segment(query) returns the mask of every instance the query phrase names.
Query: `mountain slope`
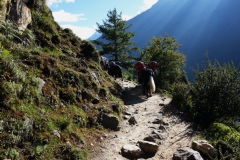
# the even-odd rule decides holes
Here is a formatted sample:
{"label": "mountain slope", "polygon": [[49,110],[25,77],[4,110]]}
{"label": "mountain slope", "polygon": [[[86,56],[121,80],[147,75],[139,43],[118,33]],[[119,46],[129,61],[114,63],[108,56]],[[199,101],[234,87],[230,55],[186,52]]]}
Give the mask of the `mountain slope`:
{"label": "mountain slope", "polygon": [[[197,64],[202,63],[205,59],[206,52],[208,52],[209,58],[218,60],[222,62],[234,61],[235,63],[239,63],[239,58],[240,47],[236,44],[240,41],[239,35],[240,19],[239,15],[240,1],[234,0],[229,1],[219,0],[210,1],[206,0],[198,0],[194,1],[190,0],[159,0],[153,7],[128,21],[127,24],[132,24],[132,27],[128,30],[135,33],[135,37],[133,39],[140,48],[145,48],[149,41],[154,37],[164,36],[167,34],[171,37],[175,37],[182,46],[178,49],[185,54],[187,58],[187,65],[186,70],[190,79],[193,79],[192,67],[196,68]],[[134,53],[137,57],[140,53]]]}
{"label": "mountain slope", "polygon": [[[46,159],[51,160],[58,159],[87,159],[89,154],[88,150],[93,146],[90,144],[106,130],[102,127],[101,114],[112,115],[117,119],[119,114],[113,111],[112,104],[117,102],[119,111],[122,106],[122,102],[116,95],[121,88],[100,66],[100,56],[94,45],[88,41],[82,40],[78,37],[69,29],[62,29],[54,20],[52,13],[46,4],[46,0],[31,1],[13,0],[9,1],[5,0],[0,0],[0,91],[0,159],[18,159],[22,160],[39,159]],[[26,28],[20,31],[18,22],[22,23],[27,19]],[[6,13],[7,8],[12,12]]]}
{"label": "mountain slope", "polygon": [[215,59],[222,63],[227,63],[228,61],[232,61],[238,64],[240,59],[239,58],[240,46],[237,44],[240,40],[240,34],[239,30],[240,24],[240,19],[238,15],[240,15],[239,6],[240,8],[240,3],[235,1],[237,3],[224,1],[205,19],[196,24],[186,31],[182,37],[178,40],[184,45],[180,49],[186,54],[188,61],[187,63],[189,71],[192,67],[196,67],[196,63],[198,63],[205,60],[205,53],[207,52],[210,59],[213,60]]}

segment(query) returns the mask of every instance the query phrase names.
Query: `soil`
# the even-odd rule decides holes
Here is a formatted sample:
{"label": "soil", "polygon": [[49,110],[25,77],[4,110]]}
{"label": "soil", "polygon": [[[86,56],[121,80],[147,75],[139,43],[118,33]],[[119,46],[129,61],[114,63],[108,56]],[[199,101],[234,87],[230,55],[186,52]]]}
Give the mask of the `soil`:
{"label": "soil", "polygon": [[158,141],[159,147],[158,151],[154,156],[137,158],[140,160],[144,159],[155,160],[171,160],[174,152],[176,152],[178,148],[187,147],[191,147],[191,143],[194,138],[198,136],[196,132],[193,129],[191,123],[185,115],[177,110],[174,106],[170,105],[171,99],[156,93],[154,93],[152,97],[146,98],[146,96],[142,94],[142,87],[134,82],[125,80],[124,81],[116,80],[123,88],[122,97],[126,111],[126,112],[131,114],[138,118],[137,123],[132,125],[129,124],[128,120],[128,116],[123,115],[123,119],[120,126],[121,127],[120,131],[113,131],[106,133],[104,133],[99,142],[94,144],[94,142],[91,155],[90,160],[127,160],[128,158],[123,157],[121,154],[121,148],[127,144],[136,145],[138,141],[143,139],[148,136],[155,130],[159,129],[159,124],[152,123],[157,119],[161,118],[164,122],[168,124],[167,131],[168,137],[162,140]]}

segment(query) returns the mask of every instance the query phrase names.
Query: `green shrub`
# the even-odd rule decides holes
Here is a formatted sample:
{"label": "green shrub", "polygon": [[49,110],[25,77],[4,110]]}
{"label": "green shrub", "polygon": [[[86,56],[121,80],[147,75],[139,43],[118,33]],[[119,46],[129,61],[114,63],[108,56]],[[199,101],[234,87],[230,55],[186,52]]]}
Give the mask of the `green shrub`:
{"label": "green shrub", "polygon": [[218,143],[216,142],[222,141],[226,142],[226,144],[230,145],[235,151],[236,152],[235,156],[237,156],[234,158],[239,159],[240,157],[240,133],[238,132],[234,129],[222,123],[214,123],[206,130],[205,134],[205,138],[206,136],[208,140],[210,140],[214,145],[214,146]]}
{"label": "green shrub", "polygon": [[61,41],[61,39],[59,35],[53,35],[51,39],[52,43],[57,44],[59,44]]}
{"label": "green shrub", "polygon": [[175,106],[179,106],[181,110],[190,114],[191,114],[192,110],[192,97],[190,92],[191,90],[191,86],[188,84],[184,84],[180,83],[178,84],[174,87],[174,89],[172,95],[172,99],[171,104],[172,102]]}
{"label": "green shrub", "polygon": [[194,81],[192,91],[193,107],[193,111],[195,116],[195,120],[201,124],[206,125],[210,124],[216,120],[222,118],[236,117],[240,115],[239,102],[240,78],[240,74],[234,64],[224,64],[222,67],[216,60],[213,65],[208,59],[207,64],[203,64],[203,72],[199,71],[199,69],[194,71],[196,76]]}
{"label": "green shrub", "polygon": [[[82,52],[81,50],[81,54],[83,54],[85,58],[86,57],[88,59],[92,59],[97,62],[101,61],[100,60],[100,57],[98,52],[95,46],[91,42],[84,40],[83,39],[81,46],[80,45]],[[82,55],[78,55],[76,56],[80,58],[81,56]]]}

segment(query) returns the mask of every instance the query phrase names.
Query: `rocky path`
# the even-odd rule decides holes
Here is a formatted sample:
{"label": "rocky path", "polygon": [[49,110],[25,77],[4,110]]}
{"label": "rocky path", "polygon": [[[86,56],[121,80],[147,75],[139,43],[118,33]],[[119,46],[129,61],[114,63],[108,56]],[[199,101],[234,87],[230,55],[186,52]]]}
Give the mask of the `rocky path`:
{"label": "rocky path", "polygon": [[[190,146],[192,141],[196,135],[192,129],[190,123],[186,121],[183,113],[179,113],[175,110],[173,106],[168,105],[171,100],[170,98],[163,97],[159,94],[155,94],[148,99],[140,93],[142,93],[141,87],[134,83],[133,82],[124,80],[125,81],[116,81],[124,87],[123,97],[125,104],[126,113],[123,117],[123,121],[121,123],[121,127],[120,131],[108,133],[104,136],[103,140],[98,149],[96,148],[94,153],[90,159],[93,160],[124,160],[128,159],[121,155],[121,149],[124,145],[128,144],[132,145],[136,145],[138,141],[143,139],[154,133],[159,133],[163,136],[155,142],[159,145],[158,152],[153,156],[137,158],[139,159],[160,160],[171,160],[174,152],[179,148],[183,147]],[[129,124],[129,117],[134,117],[137,122],[134,124]]]}

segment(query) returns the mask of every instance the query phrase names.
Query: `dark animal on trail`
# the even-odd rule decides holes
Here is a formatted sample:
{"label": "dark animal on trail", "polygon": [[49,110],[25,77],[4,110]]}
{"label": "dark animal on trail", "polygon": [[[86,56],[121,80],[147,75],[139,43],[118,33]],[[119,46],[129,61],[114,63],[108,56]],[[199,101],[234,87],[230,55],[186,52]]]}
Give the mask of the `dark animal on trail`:
{"label": "dark animal on trail", "polygon": [[148,98],[150,96],[151,97],[153,92],[155,91],[155,84],[153,79],[154,71],[150,68],[145,68],[143,69],[139,72],[138,81],[142,86],[143,88],[143,93],[145,96],[145,93]]}
{"label": "dark animal on trail", "polygon": [[155,85],[153,77],[154,75],[154,71],[155,73],[158,66],[157,63],[158,62],[152,61],[148,64],[143,63],[145,62],[138,61],[134,66],[135,70],[136,69],[138,77],[138,81],[140,85],[141,84],[143,88],[143,94],[146,94],[147,98],[150,96],[151,97],[153,92],[155,91]]}
{"label": "dark animal on trail", "polygon": [[113,62],[112,61],[109,65],[108,70],[108,74],[115,78],[115,79],[118,78],[123,78],[122,74],[122,70],[121,66],[118,65]]}

